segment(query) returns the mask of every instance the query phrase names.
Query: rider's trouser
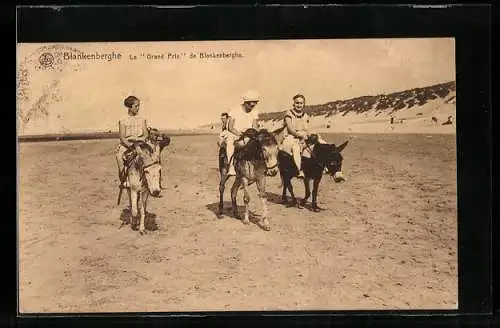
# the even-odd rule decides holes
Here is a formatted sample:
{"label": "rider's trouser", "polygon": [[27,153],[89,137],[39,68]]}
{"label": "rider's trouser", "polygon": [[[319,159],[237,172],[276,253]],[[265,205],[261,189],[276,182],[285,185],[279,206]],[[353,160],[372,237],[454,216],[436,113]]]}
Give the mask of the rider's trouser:
{"label": "rider's trouser", "polygon": [[298,170],[301,170],[301,162],[302,152],[304,148],[305,145],[303,141],[290,135],[288,135],[288,136],[284,138],[282,145],[282,150],[286,152],[292,156],[296,165]]}
{"label": "rider's trouser", "polygon": [[240,140],[237,139],[240,139],[236,136],[232,134],[228,134],[226,138],[226,148],[227,156],[229,163],[229,172],[233,174],[234,174],[234,161],[231,157],[233,156],[235,149],[238,149],[244,146],[250,139],[246,137]]}
{"label": "rider's trouser", "polygon": [[122,173],[124,169],[124,160],[123,158],[125,153],[128,149],[124,146],[121,144],[119,144],[116,150],[116,158],[118,169],[119,178],[121,181],[122,177]]}

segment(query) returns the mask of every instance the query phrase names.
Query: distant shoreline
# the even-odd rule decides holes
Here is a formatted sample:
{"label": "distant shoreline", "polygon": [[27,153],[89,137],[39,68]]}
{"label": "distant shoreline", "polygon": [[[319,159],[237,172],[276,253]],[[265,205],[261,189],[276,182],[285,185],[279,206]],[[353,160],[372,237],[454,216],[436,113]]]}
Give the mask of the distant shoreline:
{"label": "distant shoreline", "polygon": [[[86,140],[119,139],[118,132],[97,132],[95,133],[81,133],[59,134],[33,135],[25,135],[17,137],[18,142],[42,142],[55,141],[82,140]],[[212,135],[217,133],[211,132],[164,132],[169,136],[182,136],[205,135]]]}
{"label": "distant shoreline", "polygon": [[[64,141],[93,140],[118,139],[118,133],[83,133],[81,134],[64,134],[38,135],[18,136],[18,142],[22,143],[33,142],[43,142]],[[449,133],[438,131],[421,131],[417,132],[413,131],[410,132],[406,131],[393,131],[389,132],[373,131],[366,132],[356,131],[324,131],[317,131],[322,134],[343,135],[396,135],[400,134],[407,135],[454,135],[454,133]],[[215,132],[189,132],[183,133],[175,132],[166,134],[172,137],[179,136],[201,136],[205,135],[210,136],[215,136],[219,134]]]}

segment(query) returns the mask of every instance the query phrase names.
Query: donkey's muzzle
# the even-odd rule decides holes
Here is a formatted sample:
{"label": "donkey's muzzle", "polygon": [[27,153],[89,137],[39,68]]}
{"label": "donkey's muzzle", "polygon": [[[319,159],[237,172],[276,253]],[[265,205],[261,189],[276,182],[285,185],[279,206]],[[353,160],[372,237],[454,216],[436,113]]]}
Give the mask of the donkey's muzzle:
{"label": "donkey's muzzle", "polygon": [[156,191],[151,192],[151,194],[154,198],[155,197],[159,198],[160,196],[160,191],[158,190],[154,190]]}

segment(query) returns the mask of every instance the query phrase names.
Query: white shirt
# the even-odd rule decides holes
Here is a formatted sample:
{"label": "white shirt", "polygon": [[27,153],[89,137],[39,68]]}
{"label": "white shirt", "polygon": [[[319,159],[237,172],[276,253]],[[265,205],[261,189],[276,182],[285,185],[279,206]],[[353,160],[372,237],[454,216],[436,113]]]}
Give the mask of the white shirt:
{"label": "white shirt", "polygon": [[[288,117],[291,119],[291,128],[299,132],[306,132],[308,131],[309,123],[309,117],[307,113],[303,112],[302,111],[301,115],[297,115],[297,113],[290,109],[290,110],[286,111],[285,118]],[[285,128],[284,133],[285,131],[285,136],[291,136],[289,133],[287,128]]]}
{"label": "white shirt", "polygon": [[226,140],[228,136],[228,135],[232,134],[226,129],[225,129],[221,131],[219,135],[219,138]]}
{"label": "white shirt", "polygon": [[135,138],[143,136],[143,125],[146,119],[144,117],[137,115],[139,116],[134,116],[126,115],[126,116],[121,117],[120,122],[125,125],[125,130],[126,138],[130,138],[131,137]]}
{"label": "white shirt", "polygon": [[258,119],[259,114],[258,110],[254,108],[248,114],[244,109],[242,105],[231,108],[228,114],[234,119],[234,128],[239,131],[242,132],[253,127],[252,124],[254,120]]}

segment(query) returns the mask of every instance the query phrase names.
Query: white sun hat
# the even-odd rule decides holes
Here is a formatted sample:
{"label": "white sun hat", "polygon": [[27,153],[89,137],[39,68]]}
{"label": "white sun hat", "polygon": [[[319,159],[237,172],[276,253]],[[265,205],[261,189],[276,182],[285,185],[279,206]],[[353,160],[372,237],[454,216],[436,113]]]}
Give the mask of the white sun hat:
{"label": "white sun hat", "polygon": [[244,94],[242,98],[243,98],[243,102],[247,102],[254,101],[258,102],[260,100],[260,96],[259,96],[258,92],[257,92],[253,90],[249,90]]}

